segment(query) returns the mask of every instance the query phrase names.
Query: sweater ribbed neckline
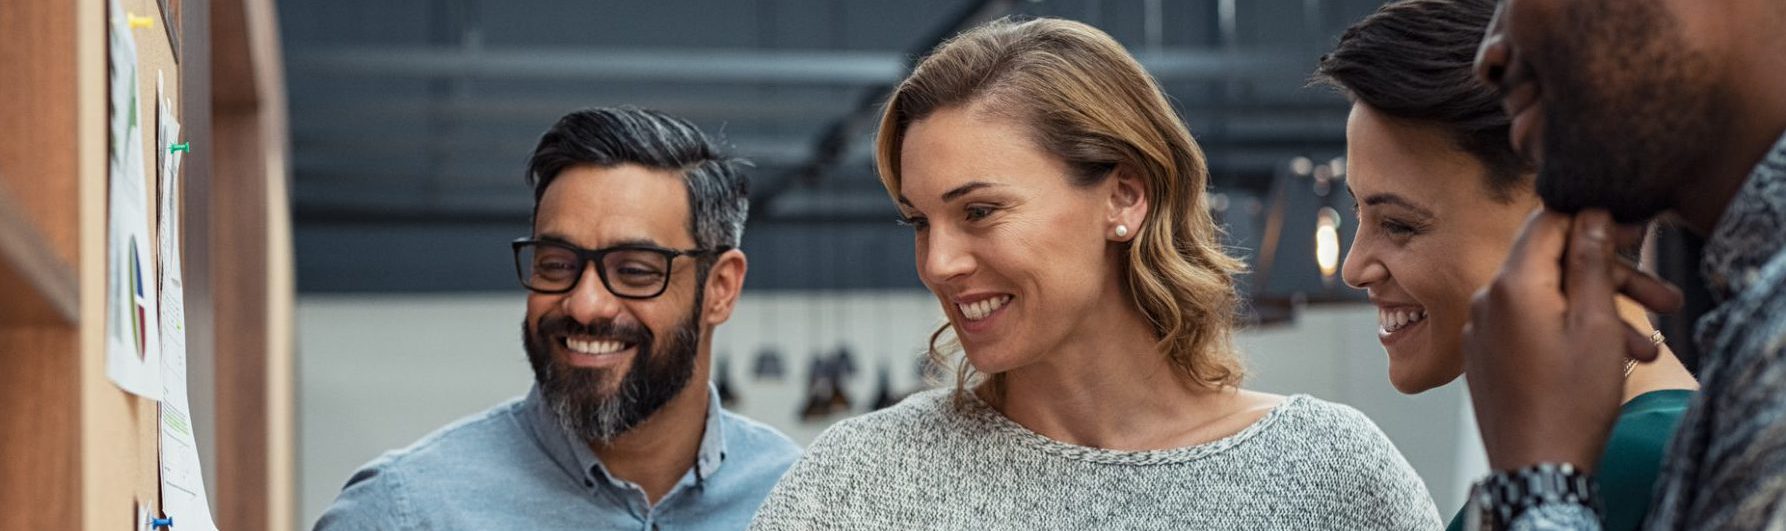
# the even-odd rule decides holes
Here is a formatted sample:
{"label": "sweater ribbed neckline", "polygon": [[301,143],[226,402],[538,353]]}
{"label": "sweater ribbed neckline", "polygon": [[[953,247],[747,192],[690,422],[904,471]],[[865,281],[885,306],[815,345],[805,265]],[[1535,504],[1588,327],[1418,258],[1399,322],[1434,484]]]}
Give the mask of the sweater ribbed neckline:
{"label": "sweater ribbed neckline", "polygon": [[[1097,464],[1128,466],[1152,466],[1184,463],[1207,458],[1240,446],[1276,424],[1288,409],[1302,407],[1308,396],[1303,394],[1288,396],[1261,418],[1235,434],[1216,440],[1184,447],[1157,450],[1125,451],[1083,446],[1055,440],[1035,432],[1013,421],[980,399],[976,393],[969,392],[963,413],[970,422],[981,423],[1020,446],[1063,458]],[[940,397],[947,403],[947,397]]]}

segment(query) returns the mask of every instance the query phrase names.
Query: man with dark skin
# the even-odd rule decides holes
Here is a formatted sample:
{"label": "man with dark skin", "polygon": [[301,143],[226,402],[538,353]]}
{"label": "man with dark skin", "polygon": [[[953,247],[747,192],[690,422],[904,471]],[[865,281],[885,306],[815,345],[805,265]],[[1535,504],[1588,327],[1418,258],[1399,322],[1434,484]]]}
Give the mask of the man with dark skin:
{"label": "man with dark skin", "polygon": [[1536,186],[1547,208],[1530,219],[1495,281],[1476,296],[1464,341],[1466,375],[1493,474],[1472,491],[1473,523],[1489,529],[1600,529],[1590,478],[1619,405],[1622,367],[1627,357],[1648,362],[1657,350],[1615,315],[1614,296],[1625,295],[1659,312],[1679,306],[1679,291],[1617,259],[1613,249],[1635,233],[1619,227],[1667,214],[1708,239],[1701,268],[1719,306],[1700,320],[1700,391],[1669,447],[1648,529],[1778,529],[1786,527],[1786,256],[1786,16],[1786,2],[1767,0],[1505,0],[1476,58],[1478,76],[1500,90],[1512,120],[1511,141],[1540,168]]}

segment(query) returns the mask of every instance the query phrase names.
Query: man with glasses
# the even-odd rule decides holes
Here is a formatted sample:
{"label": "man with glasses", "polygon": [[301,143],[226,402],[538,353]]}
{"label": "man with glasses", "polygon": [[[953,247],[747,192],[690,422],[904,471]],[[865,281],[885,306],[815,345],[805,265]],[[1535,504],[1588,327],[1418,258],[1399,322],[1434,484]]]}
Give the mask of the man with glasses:
{"label": "man with glasses", "polygon": [[699,130],[683,120],[653,111],[620,108],[584,110],[565,116],[541,138],[530,162],[528,180],[534,187],[533,235],[512,242],[519,283],[529,291],[521,337],[537,382],[530,394],[442,429],[406,449],[388,453],[359,470],[317,525],[317,530],[430,529],[742,529],[800,449],[776,430],[724,411],[709,381],[712,330],[730,317],[745,278],[746,257],[738,248],[748,206],[744,162],[723,156]]}

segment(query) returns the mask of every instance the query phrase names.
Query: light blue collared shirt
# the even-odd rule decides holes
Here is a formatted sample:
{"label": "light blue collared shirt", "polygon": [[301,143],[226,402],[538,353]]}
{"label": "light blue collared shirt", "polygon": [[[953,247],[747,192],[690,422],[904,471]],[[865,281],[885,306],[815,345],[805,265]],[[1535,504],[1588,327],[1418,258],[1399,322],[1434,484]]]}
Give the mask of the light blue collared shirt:
{"label": "light blue collared shirt", "polygon": [[612,476],[587,444],[561,429],[536,388],[526,395],[449,425],[406,448],[385,454],[359,469],[315,527],[316,531],[494,529],[566,530],[609,529],[744,529],[779,478],[800,455],[800,447],[774,429],[724,410],[709,384],[709,412],[696,463],[654,507],[638,485]]}

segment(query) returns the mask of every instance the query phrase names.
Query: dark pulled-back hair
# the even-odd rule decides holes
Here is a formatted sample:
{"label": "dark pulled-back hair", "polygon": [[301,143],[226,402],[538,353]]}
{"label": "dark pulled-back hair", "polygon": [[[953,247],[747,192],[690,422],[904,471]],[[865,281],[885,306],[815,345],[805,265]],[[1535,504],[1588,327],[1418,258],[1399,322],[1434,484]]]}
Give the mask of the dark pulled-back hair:
{"label": "dark pulled-back hair", "polygon": [[1510,118],[1504,113],[1498,93],[1475,78],[1473,67],[1475,55],[1494,13],[1497,0],[1399,0],[1387,4],[1346,31],[1333,51],[1322,57],[1313,81],[1338,88],[1350,98],[1388,116],[1433,125],[1447,132],[1457,147],[1479,160],[1486,167],[1487,189],[1500,201],[1510,200],[1512,191],[1526,185],[1530,166],[1513,148],[1509,140]]}
{"label": "dark pulled-back hair", "polygon": [[688,121],[657,111],[625,107],[583,109],[564,116],[542,136],[529,162],[526,180],[534,189],[533,215],[537,216],[539,202],[550,185],[565,168],[581,164],[609,167],[630,163],[652,169],[679,172],[685,181],[690,209],[689,229],[698,248],[739,247],[748,210],[748,179],[742,171],[750,163],[723,153],[715,143]]}

